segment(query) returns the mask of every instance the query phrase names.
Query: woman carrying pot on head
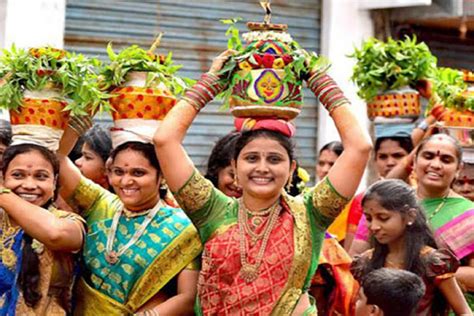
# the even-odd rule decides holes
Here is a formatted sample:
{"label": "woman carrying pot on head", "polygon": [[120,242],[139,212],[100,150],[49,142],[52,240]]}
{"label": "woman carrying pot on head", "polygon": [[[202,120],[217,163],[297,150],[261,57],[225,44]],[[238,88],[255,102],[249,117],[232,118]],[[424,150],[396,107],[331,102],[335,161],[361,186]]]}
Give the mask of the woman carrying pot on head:
{"label": "woman carrying pot on head", "polygon": [[59,163],[54,153],[42,146],[31,144],[21,144],[8,147],[4,154],[3,161],[4,182],[0,190],[0,206],[3,210],[1,216],[0,285],[0,315],[65,315],[70,312],[73,271],[73,254],[81,249],[85,232],[84,221],[78,215],[56,209],[52,203],[56,198]]}
{"label": "woman carrying pot on head", "polygon": [[[461,161],[462,149],[455,139],[445,134],[435,134],[423,140],[415,150],[413,169],[418,180],[417,195],[422,207],[425,211],[427,219],[433,231],[438,244],[452,251],[462,263],[455,275],[465,293],[466,297],[471,309],[474,307],[474,253],[474,204],[456,193],[451,189],[451,185],[462,165]],[[363,239],[367,240],[366,246],[367,250],[369,246],[369,233],[365,225],[365,229],[360,229],[359,233]],[[405,170],[412,168],[403,161],[404,165],[399,168]]]}
{"label": "woman carrying pot on head", "polygon": [[[312,80],[327,80],[328,88],[338,95],[330,102],[323,102],[328,109],[339,131],[345,150],[326,178],[302,196],[293,199],[282,191],[290,178],[295,166],[289,123],[273,120],[263,120],[254,125],[252,130],[243,132],[236,142],[234,156],[232,161],[238,182],[242,189],[242,197],[238,199],[227,197],[218,190],[196,170],[182,145],[183,138],[201,108],[222,88],[218,83],[217,74],[230,53],[226,52],[215,60],[211,68],[184,99],[173,108],[164,120],[154,136],[155,147],[165,179],[181,206],[197,226],[205,248],[198,286],[197,314],[251,313],[284,315],[309,313],[315,315],[315,307],[311,305],[307,291],[316,268],[325,230],[342,209],[358,186],[370,152],[371,144],[350,109],[350,105],[330,77],[324,74],[314,74],[310,83],[318,84]],[[197,99],[195,91],[208,91]]]}
{"label": "woman carrying pot on head", "polygon": [[66,156],[77,135],[72,130],[66,130],[60,150],[60,159],[61,165],[60,178],[62,185],[61,195],[71,204],[78,206],[87,223],[88,232],[85,238],[82,260],[82,274],[75,291],[76,307],[74,313],[78,315],[129,315],[135,313],[139,315],[183,315],[192,314],[195,297],[198,272],[195,260],[202,248],[197,231],[183,212],[166,204],[163,198],[166,192],[160,192],[161,170],[152,144],[142,141],[152,136],[141,135],[123,130],[112,133],[112,139],[116,138],[111,156],[109,181],[116,194],[113,194],[104,188],[81,175],[80,171]]}

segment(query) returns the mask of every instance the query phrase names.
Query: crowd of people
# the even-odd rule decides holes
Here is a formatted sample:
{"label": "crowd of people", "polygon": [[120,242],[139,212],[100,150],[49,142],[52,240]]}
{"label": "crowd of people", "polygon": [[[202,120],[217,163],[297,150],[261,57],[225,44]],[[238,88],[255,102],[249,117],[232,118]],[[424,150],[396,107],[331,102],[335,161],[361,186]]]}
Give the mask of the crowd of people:
{"label": "crowd of people", "polygon": [[[30,143],[10,144],[8,131],[0,136],[0,151],[3,155],[0,200],[2,226],[0,257],[0,314],[5,315],[298,315],[472,315],[474,296],[474,191],[473,166],[462,161],[462,149],[455,139],[442,133],[425,136],[425,128],[415,128],[412,134],[396,131],[379,134],[375,140],[373,159],[379,178],[363,192],[356,194],[372,151],[372,141],[357,120],[349,103],[327,74],[310,73],[309,77],[329,85],[337,97],[322,103],[335,123],[341,142],[329,143],[321,148],[316,168],[316,185],[308,188],[301,176],[287,122],[269,120],[250,129],[232,131],[216,143],[204,174],[197,170],[182,144],[186,134],[205,102],[191,92],[172,108],[148,143],[132,138],[113,143],[107,130],[95,125],[82,136],[74,125],[65,130],[57,153]],[[196,91],[220,87],[214,82],[226,59],[225,53],[216,59]],[[81,154],[73,158],[75,144]],[[310,79],[310,88],[319,86]],[[314,93],[323,100],[318,89]]]}

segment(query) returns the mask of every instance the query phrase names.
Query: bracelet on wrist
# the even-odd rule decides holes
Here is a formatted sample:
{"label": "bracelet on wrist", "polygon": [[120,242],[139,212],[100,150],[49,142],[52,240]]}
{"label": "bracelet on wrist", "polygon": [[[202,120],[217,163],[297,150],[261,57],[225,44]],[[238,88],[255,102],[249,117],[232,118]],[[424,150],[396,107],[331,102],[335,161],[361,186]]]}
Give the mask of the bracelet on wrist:
{"label": "bracelet on wrist", "polygon": [[425,133],[428,130],[429,126],[429,124],[425,121],[427,120],[423,120],[417,124],[416,127],[417,128],[418,128],[424,131]]}
{"label": "bracelet on wrist", "polygon": [[192,87],[187,90],[183,98],[186,101],[198,112],[208,103],[219,93],[224,89],[224,85],[219,82],[220,78],[216,74],[212,73],[206,73],[201,76],[199,81]]}
{"label": "bracelet on wrist", "polygon": [[328,111],[330,113],[335,109],[340,106],[344,104],[350,104],[350,103],[336,83],[330,76],[324,73],[317,73],[310,77],[308,81],[308,86],[318,98],[319,100]]}

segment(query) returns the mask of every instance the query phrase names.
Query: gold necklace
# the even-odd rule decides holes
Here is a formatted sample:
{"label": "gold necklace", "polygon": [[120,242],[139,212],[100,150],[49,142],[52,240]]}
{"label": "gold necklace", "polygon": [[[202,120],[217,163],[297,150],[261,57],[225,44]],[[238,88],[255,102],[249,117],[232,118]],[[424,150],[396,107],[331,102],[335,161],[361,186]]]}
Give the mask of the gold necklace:
{"label": "gold necklace", "polygon": [[17,256],[12,249],[14,243],[14,239],[21,227],[12,227],[7,213],[3,210],[2,234],[1,232],[0,242],[1,260],[6,267],[11,270],[14,270],[17,262]]}
{"label": "gold necklace", "polygon": [[386,259],[386,266],[384,267],[391,268],[403,269],[405,265],[405,263],[404,261],[398,262],[392,261],[387,258]]}
{"label": "gold necklace", "polygon": [[[262,211],[252,211],[246,208],[245,204],[243,203],[242,199],[239,199],[239,209],[243,209],[243,220],[245,232],[251,237],[252,243],[256,243],[259,240],[263,238],[265,232],[264,228],[260,233],[256,233],[249,225],[249,221],[251,222],[256,230],[260,225],[262,223],[266,220],[265,215],[272,214],[279,205],[279,198],[275,203],[269,207],[261,210]],[[253,217],[249,220],[249,214]]]}
{"label": "gold necklace", "polygon": [[438,206],[433,213],[431,213],[427,220],[427,223],[430,224],[432,219],[433,219],[435,215],[441,211],[444,206],[449,195],[449,191],[448,194],[444,197],[442,201]]}
{"label": "gold necklace", "polygon": [[259,273],[258,270],[262,262],[264,253],[270,236],[270,234],[278,219],[281,209],[278,199],[275,207],[269,207],[272,211],[270,214],[270,218],[262,232],[262,242],[257,254],[254,264],[250,264],[247,259],[247,254],[250,248],[246,238],[245,229],[246,220],[247,220],[246,211],[243,207],[239,207],[238,218],[240,245],[240,254],[241,264],[240,277],[247,283],[253,282],[257,278]]}

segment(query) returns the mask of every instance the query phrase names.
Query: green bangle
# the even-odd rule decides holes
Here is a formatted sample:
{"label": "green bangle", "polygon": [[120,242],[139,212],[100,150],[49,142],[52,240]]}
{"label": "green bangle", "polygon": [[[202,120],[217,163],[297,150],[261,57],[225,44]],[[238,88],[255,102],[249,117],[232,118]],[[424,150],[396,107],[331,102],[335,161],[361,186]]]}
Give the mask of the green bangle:
{"label": "green bangle", "polygon": [[10,190],[12,189],[5,188],[0,188],[0,194],[9,193],[13,192]]}

